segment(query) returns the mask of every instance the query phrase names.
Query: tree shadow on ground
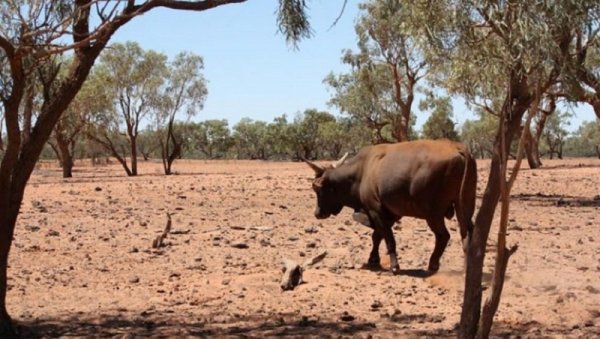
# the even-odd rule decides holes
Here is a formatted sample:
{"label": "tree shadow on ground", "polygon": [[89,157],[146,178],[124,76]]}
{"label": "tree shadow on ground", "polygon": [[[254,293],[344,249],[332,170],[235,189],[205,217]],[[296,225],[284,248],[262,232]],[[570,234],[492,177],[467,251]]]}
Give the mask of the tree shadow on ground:
{"label": "tree shadow on ground", "polygon": [[534,194],[522,193],[511,196],[511,199],[522,201],[530,201],[538,203],[543,206],[570,207],[600,207],[600,194],[593,197],[589,197],[573,196],[561,194],[547,194],[538,192]]}
{"label": "tree shadow on ground", "polygon": [[152,337],[250,337],[283,336],[302,337],[319,335],[326,337],[353,336],[365,334],[376,329],[376,325],[370,322],[358,321],[354,319],[335,321],[310,319],[306,317],[302,317],[297,321],[285,320],[283,316],[275,314],[271,316],[252,316],[219,322],[209,322],[202,320],[188,322],[184,319],[136,318],[131,319],[126,316],[118,315],[110,315],[85,318],[79,317],[53,319],[49,318],[18,322],[19,338],[47,338],[70,337],[96,338],[113,337],[123,338]]}
{"label": "tree shadow on ground", "polygon": [[[419,337],[454,338],[457,334],[458,324],[449,329],[420,330],[423,321],[430,322],[428,314],[403,314],[396,318],[384,319],[376,323],[363,321],[351,318],[345,319],[313,319],[306,317],[300,317],[292,321],[289,316],[274,314],[267,316],[248,316],[222,322],[211,322],[187,319],[192,317],[185,315],[176,318],[136,317],[130,318],[124,314],[113,315],[75,317],[71,316],[21,321],[17,322],[20,338],[47,338],[70,337],[96,338],[181,337],[272,337],[276,336],[295,337],[366,337],[370,336],[391,337]],[[550,328],[534,321],[523,323],[494,322],[491,338],[524,337],[573,336],[578,337],[599,337],[600,329],[595,326],[571,328],[554,326]]]}

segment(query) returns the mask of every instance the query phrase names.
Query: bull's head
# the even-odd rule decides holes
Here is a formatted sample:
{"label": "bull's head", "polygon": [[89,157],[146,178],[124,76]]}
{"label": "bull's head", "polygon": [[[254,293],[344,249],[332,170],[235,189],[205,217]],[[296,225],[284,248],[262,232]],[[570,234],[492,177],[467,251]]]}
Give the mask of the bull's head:
{"label": "bull's head", "polygon": [[313,180],[312,187],[317,196],[317,206],[315,210],[315,217],[318,219],[324,219],[330,216],[339,214],[344,206],[340,194],[339,188],[335,180],[332,180],[331,174],[334,169],[342,165],[345,161],[349,153],[346,153],[342,158],[333,164],[324,167],[305,159],[303,159],[315,172],[315,179]]}

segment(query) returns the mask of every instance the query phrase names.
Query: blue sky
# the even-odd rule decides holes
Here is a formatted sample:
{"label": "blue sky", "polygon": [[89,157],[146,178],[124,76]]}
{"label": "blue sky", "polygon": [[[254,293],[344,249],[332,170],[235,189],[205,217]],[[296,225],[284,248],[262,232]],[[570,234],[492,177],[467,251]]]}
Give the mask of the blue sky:
{"label": "blue sky", "polygon": [[[250,0],[245,3],[228,5],[201,12],[188,12],[160,9],[135,18],[116,33],[111,42],[137,41],[144,49],[152,49],[167,54],[170,58],[181,51],[190,51],[203,57],[205,65],[204,75],[208,82],[209,94],[204,108],[193,120],[218,119],[227,119],[231,126],[244,117],[270,122],[275,117],[286,113],[289,119],[299,112],[312,108],[338,113],[336,109],[327,105],[332,92],[322,81],[331,72],[338,73],[346,71],[347,67],[341,63],[342,49],[356,49],[356,38],[354,26],[358,12],[358,0],[349,0],[342,16],[336,26],[330,27],[341,12],[343,0],[310,0],[310,18],[315,36],[301,42],[296,50],[287,45],[282,35],[277,33],[276,16],[277,0]],[[588,105],[580,105],[576,110],[577,117],[573,120],[570,129],[576,129],[582,120],[592,120],[595,116]],[[471,116],[464,105],[455,102],[455,120],[460,123]],[[417,127],[426,119],[426,114],[417,114]]]}

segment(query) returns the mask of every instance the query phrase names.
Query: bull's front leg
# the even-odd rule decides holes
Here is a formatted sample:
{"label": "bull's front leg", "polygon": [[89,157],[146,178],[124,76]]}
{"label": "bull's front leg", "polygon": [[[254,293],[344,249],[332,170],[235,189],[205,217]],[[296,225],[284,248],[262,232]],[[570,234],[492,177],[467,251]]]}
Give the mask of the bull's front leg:
{"label": "bull's front leg", "polygon": [[381,267],[380,261],[379,250],[380,244],[383,238],[382,237],[381,233],[376,229],[374,229],[372,235],[372,249],[367,263],[367,267],[371,269],[380,269]]}
{"label": "bull's front leg", "polygon": [[[376,232],[378,234],[380,243],[382,237],[385,241],[390,259],[390,271],[395,275],[400,273],[399,265],[397,259],[396,249],[396,245],[394,237],[392,230],[392,226],[394,222],[381,217],[380,217],[378,213],[368,212],[369,220],[374,229],[374,237]],[[376,250],[378,250],[378,245],[377,248],[373,248],[371,255],[370,260]],[[374,239],[374,245],[375,243],[375,237]]]}

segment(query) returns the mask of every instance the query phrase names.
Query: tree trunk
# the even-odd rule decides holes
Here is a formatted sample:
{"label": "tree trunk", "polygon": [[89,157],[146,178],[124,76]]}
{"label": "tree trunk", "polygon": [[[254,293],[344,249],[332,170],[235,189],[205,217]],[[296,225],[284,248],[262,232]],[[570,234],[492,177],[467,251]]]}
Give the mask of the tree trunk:
{"label": "tree trunk", "polygon": [[558,159],[563,159],[563,143],[561,140],[558,146],[558,151],[557,155]]}
{"label": "tree trunk", "polygon": [[[19,204],[10,206],[3,206],[0,210],[4,211],[9,210],[8,214],[0,216],[0,292],[0,338],[7,338],[16,337],[16,332],[12,324],[12,320],[7,311],[6,305],[7,285],[7,278],[8,259],[13,237],[17,216],[19,212],[20,201]],[[10,195],[10,192],[1,192],[2,195]],[[3,197],[2,200],[9,200],[10,198]]]}
{"label": "tree trunk", "polygon": [[526,139],[525,147],[525,151],[527,158],[528,164],[530,169],[534,169],[541,168],[542,164],[539,151],[539,139],[537,139],[531,135],[530,131],[526,131],[527,134],[525,135]]}
{"label": "tree trunk", "polygon": [[533,99],[525,90],[522,83],[513,77],[511,85],[512,93],[521,95],[515,96],[507,96],[502,109],[506,111],[507,122],[505,127],[501,118],[499,122],[487,185],[482,200],[481,206],[476,216],[473,234],[467,250],[467,262],[463,306],[461,316],[459,338],[474,338],[481,329],[479,326],[481,313],[483,265],[485,257],[486,245],[495,211],[500,198],[501,188],[501,171],[503,160],[501,156],[503,148],[508,152],[515,133],[519,130],[523,115],[530,106]]}
{"label": "tree trunk", "polygon": [[69,143],[60,132],[55,130],[56,141],[58,150],[60,154],[59,158],[61,162],[61,165],[63,174],[63,178],[72,178],[72,169],[74,165],[72,152],[69,146]]}
{"label": "tree trunk", "polygon": [[488,178],[488,183],[482,199],[482,203],[475,220],[475,225],[471,241],[470,241],[467,253],[467,259],[464,297],[461,317],[459,338],[474,338],[476,335],[480,318],[480,310],[482,298],[482,287],[483,267],[485,256],[486,245],[489,234],[491,224],[499,198],[500,178],[500,152],[495,152],[492,157],[490,172]]}
{"label": "tree trunk", "polygon": [[131,135],[130,137],[131,149],[131,172],[130,176],[136,176],[138,175],[137,166],[137,139],[135,135]]}

